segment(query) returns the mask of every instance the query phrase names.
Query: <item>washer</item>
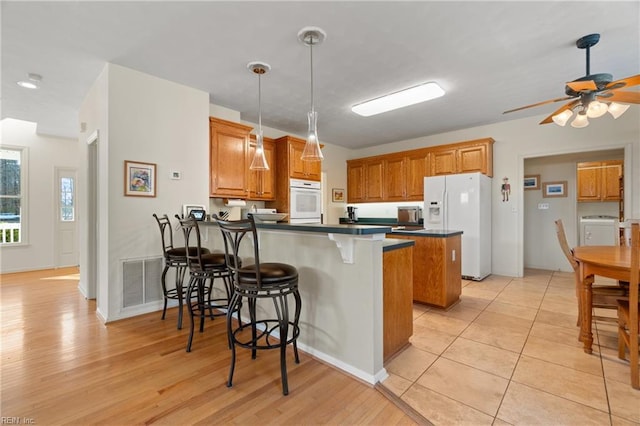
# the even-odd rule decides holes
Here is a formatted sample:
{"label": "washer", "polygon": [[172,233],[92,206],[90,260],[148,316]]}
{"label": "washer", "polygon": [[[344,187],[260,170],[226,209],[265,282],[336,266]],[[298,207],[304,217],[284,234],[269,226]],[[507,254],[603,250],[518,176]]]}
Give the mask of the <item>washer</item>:
{"label": "washer", "polygon": [[598,215],[592,215],[590,216],[582,216],[580,219],[580,245],[586,246],[593,245],[619,245],[619,227],[618,218],[614,216]]}

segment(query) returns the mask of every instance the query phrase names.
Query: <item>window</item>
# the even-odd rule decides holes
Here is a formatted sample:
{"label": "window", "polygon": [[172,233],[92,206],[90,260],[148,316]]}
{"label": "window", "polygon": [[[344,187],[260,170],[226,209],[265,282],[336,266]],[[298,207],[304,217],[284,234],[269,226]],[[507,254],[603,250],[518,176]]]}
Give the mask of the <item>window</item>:
{"label": "window", "polygon": [[25,243],[25,234],[24,219],[26,211],[25,182],[26,171],[25,156],[26,150],[22,148],[1,147],[0,150],[0,244],[4,245],[21,243]]}
{"label": "window", "polygon": [[75,218],[75,210],[74,187],[74,179],[71,177],[61,177],[60,182],[60,220],[63,222],[73,222]]}

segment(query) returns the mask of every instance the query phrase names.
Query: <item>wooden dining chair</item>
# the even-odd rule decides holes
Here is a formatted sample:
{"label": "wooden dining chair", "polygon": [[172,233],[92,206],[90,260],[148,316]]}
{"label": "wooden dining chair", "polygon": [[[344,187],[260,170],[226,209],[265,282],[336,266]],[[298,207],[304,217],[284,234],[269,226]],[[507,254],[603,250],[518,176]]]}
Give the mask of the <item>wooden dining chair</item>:
{"label": "wooden dining chair", "polygon": [[[612,309],[617,311],[618,307],[617,298],[627,296],[627,288],[616,285],[599,285],[594,283],[592,287],[592,308]],[[568,244],[562,220],[559,219],[555,221],[557,237],[561,248],[564,254],[574,270],[576,296],[578,301],[578,316],[577,325],[581,325],[582,315],[582,300],[581,293],[582,285],[579,274],[579,262],[574,258],[573,251]],[[599,316],[593,315],[593,319],[597,321],[617,322],[616,317]]]}
{"label": "wooden dining chair", "polygon": [[631,223],[631,268],[629,286],[629,295],[627,298],[618,300],[618,357],[621,359],[626,359],[625,349],[629,348],[629,357],[632,388],[640,389],[639,364],[639,337],[638,335],[640,326],[638,317],[639,303],[640,257],[640,224],[636,223]]}

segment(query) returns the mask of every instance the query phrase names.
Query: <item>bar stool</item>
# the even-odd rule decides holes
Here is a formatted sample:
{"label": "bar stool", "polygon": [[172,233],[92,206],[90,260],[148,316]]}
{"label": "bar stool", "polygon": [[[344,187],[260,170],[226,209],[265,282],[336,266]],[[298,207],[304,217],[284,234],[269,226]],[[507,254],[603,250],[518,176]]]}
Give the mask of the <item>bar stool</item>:
{"label": "bar stool", "polygon": [[[236,263],[223,253],[213,253],[201,246],[201,235],[197,220],[191,216],[183,220],[176,214],[184,234],[185,244],[188,250],[186,258],[190,273],[190,278],[186,293],[187,304],[190,316],[190,332],[186,352],[191,351],[195,325],[194,317],[199,316],[200,320],[199,331],[204,332],[204,322],[207,310],[209,317],[213,320],[215,316],[225,316],[229,307],[233,290],[231,282],[231,272],[227,265]],[[222,280],[224,296],[213,298],[214,282],[218,278]],[[209,280],[209,286],[205,285]]]}
{"label": "bar stool", "polygon": [[[299,322],[301,307],[301,299],[298,289],[298,270],[291,265],[280,263],[260,263],[258,241],[254,219],[251,215],[247,220],[225,221],[215,217],[222,233],[227,256],[239,258],[241,243],[244,237],[248,235],[253,242],[253,252],[255,263],[251,265],[230,264],[233,280],[234,290],[227,316],[227,327],[232,353],[231,364],[227,386],[231,388],[236,360],[236,346],[251,349],[252,359],[256,358],[257,350],[280,349],[281,378],[284,396],[288,394],[288,387],[286,361],[286,346],[292,344],[296,363],[300,363],[297,346],[297,339],[300,333]],[[271,299],[275,308],[274,318],[257,318],[257,301]],[[240,322],[233,327],[232,314],[240,307],[243,300],[247,300],[250,321],[244,325]],[[290,296],[294,299],[294,316],[290,320],[289,303]],[[274,336],[274,332],[278,332],[280,336]],[[248,332],[242,333],[250,329],[250,337]]]}
{"label": "bar stool", "polygon": [[[170,220],[166,214],[159,218],[154,212],[153,216],[156,220],[160,229],[164,262],[164,268],[161,277],[161,281],[164,303],[163,311],[161,320],[165,320],[168,300],[178,300],[178,319],[177,328],[182,329],[183,309],[183,303],[185,296],[185,289],[183,286],[184,278],[187,267],[187,253],[185,247],[174,247],[173,238],[173,232]],[[167,288],[166,281],[166,276],[170,268],[175,268],[175,288]]]}

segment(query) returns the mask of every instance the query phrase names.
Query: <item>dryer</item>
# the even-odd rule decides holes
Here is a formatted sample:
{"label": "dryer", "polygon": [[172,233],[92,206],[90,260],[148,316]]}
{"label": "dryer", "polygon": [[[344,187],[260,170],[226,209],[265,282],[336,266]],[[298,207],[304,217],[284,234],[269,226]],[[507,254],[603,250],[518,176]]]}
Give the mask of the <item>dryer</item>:
{"label": "dryer", "polygon": [[580,245],[586,246],[593,245],[619,245],[619,225],[618,218],[614,216],[598,215],[592,215],[590,216],[582,216],[580,219]]}

